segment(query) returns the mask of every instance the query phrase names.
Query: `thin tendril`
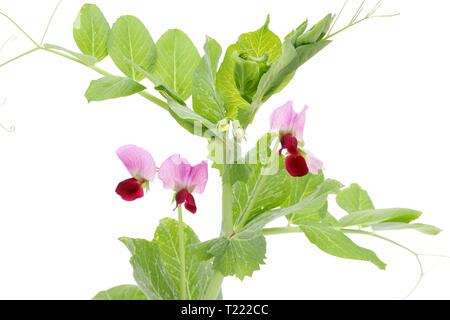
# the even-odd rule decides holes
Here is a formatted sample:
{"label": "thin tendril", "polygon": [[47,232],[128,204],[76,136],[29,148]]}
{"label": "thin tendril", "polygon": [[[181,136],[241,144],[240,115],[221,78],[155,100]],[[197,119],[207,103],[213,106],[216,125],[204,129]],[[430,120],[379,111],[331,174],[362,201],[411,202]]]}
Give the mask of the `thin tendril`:
{"label": "thin tendril", "polygon": [[[391,17],[399,15],[399,13],[387,15],[374,15],[376,12],[381,6],[382,0],[378,1],[376,5],[362,18],[358,20],[363,10],[366,0],[363,0],[357,10],[348,24],[344,27],[337,31],[333,33],[330,33],[334,26],[335,24],[334,22],[325,40],[326,40],[353,26],[358,24],[366,20],[373,18],[380,18]],[[339,17],[341,15],[342,11],[339,13]],[[347,2],[346,1],[343,8],[344,8]]]}
{"label": "thin tendril", "polygon": [[40,46],[42,46],[43,43],[46,35],[48,31],[52,21],[54,17],[56,12],[62,1],[63,0],[59,0],[59,1],[53,11],[48,22],[45,30],[41,40],[40,42]]}
{"label": "thin tendril", "polygon": [[38,47],[40,47],[40,45],[32,38],[13,20],[7,15],[0,11],[0,15],[4,16],[6,18],[18,28],[24,35]]}
{"label": "thin tendril", "polygon": [[414,255],[417,261],[419,266],[420,272],[419,278],[414,286],[404,298],[405,299],[407,299],[417,288],[422,280],[424,275],[424,271],[422,263],[420,259],[420,255],[415,252],[407,247],[388,238],[386,238],[373,232],[369,232],[361,230],[343,229],[341,229],[342,232],[347,233],[361,234],[370,235],[374,237],[378,238],[391,243],[409,252]]}
{"label": "thin tendril", "polygon": [[[8,132],[13,132],[15,130],[15,126],[11,125],[13,126],[7,127],[1,123],[0,124],[0,128],[1,128]],[[2,99],[1,97],[0,108],[5,104],[7,99],[4,96]]]}
{"label": "thin tendril", "polygon": [[327,36],[330,34],[331,30],[332,30],[339,19],[349,0],[346,0],[344,3],[344,4],[336,17],[333,22],[327,34]]}

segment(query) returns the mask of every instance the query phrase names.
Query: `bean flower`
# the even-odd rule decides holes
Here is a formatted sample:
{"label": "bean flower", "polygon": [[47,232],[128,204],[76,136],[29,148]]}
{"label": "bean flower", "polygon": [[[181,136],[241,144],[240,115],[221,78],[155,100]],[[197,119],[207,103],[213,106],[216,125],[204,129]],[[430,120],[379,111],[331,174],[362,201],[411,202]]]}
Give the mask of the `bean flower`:
{"label": "bean flower", "polygon": [[192,193],[203,193],[208,179],[208,166],[206,161],[202,161],[200,164],[193,166],[185,159],[181,158],[179,154],[175,154],[164,161],[161,165],[159,171],[158,176],[163,182],[163,187],[167,189],[171,189],[175,191],[176,208],[183,203],[186,209],[194,214],[196,213],[197,209]]}
{"label": "bean flower", "polygon": [[116,193],[120,195],[124,201],[133,201],[144,196],[144,188],[148,190],[149,182],[153,181],[156,174],[156,166],[152,156],[148,151],[134,145],[126,145],[119,148],[116,153],[119,158],[128,170],[132,177],[119,183],[116,189]]}
{"label": "bean flower", "polygon": [[[310,172],[314,174],[318,174],[319,170],[323,168],[323,163],[311,153],[303,148],[304,143],[303,134],[305,123],[305,116],[308,106],[305,106],[300,113],[296,113],[294,110],[292,101],[288,101],[287,103],[273,111],[270,119],[271,131],[279,133],[280,137],[281,148],[278,155],[282,155],[283,150],[287,150],[287,155],[285,159],[285,167],[289,174],[294,177],[300,177],[304,176]],[[301,148],[298,147],[300,143]]]}

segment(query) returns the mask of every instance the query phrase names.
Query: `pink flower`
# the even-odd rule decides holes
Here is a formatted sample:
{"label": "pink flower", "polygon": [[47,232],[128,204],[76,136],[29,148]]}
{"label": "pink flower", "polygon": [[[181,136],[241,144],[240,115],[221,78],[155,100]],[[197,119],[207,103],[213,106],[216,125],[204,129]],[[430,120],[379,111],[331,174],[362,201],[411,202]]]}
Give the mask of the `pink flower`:
{"label": "pink flower", "polygon": [[177,207],[184,202],[186,209],[195,214],[197,209],[192,193],[202,193],[205,189],[208,178],[208,166],[206,161],[203,161],[199,164],[195,166],[191,166],[189,162],[185,159],[181,158],[179,154],[173,155],[163,162],[159,170],[158,176],[163,182],[164,188],[174,190],[176,193],[175,198]]}
{"label": "pink flower", "polygon": [[306,150],[302,150],[298,147],[299,141],[303,146],[303,134],[305,123],[305,117],[308,106],[305,106],[300,113],[296,113],[294,110],[292,101],[288,101],[287,103],[273,111],[270,120],[271,130],[279,133],[280,137],[281,148],[279,152],[280,157],[284,149],[286,149],[288,154],[285,159],[285,165],[286,169],[291,176],[298,177],[304,176],[310,172],[314,174],[317,174],[319,170],[323,168],[322,162]]}
{"label": "pink flower", "polygon": [[148,188],[148,183],[154,180],[156,172],[156,165],[150,153],[143,149],[134,145],[126,145],[119,148],[116,153],[119,158],[128,170],[132,177],[119,183],[116,189],[116,193],[120,195],[125,201],[132,201],[144,196],[144,187]]}

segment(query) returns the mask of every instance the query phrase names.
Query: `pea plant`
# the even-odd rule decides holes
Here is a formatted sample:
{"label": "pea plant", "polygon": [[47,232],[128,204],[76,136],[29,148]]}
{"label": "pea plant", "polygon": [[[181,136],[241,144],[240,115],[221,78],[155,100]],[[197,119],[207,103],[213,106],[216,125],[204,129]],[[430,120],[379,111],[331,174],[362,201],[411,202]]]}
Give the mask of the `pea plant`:
{"label": "pea plant", "polygon": [[[383,270],[387,266],[373,251],[359,246],[349,238],[347,234],[359,234],[382,239],[409,251],[416,257],[423,275],[420,255],[408,248],[381,235],[379,231],[413,229],[428,235],[437,235],[441,230],[435,226],[413,222],[421,216],[421,211],[405,208],[375,208],[367,192],[356,183],[346,187],[336,180],[324,177],[322,161],[305,147],[304,134],[307,106],[297,113],[291,100],[274,110],[267,124],[267,132],[250,151],[242,152],[241,144],[258,111],[271,96],[283,90],[301,66],[329,45],[336,34],[368,19],[389,16],[377,14],[380,2],[365,14],[364,1],[349,23],[339,30],[333,29],[340,15],[329,14],[311,27],[306,20],[281,39],[269,29],[269,16],[258,30],[241,34],[225,51],[222,59],[222,46],[214,39],[206,36],[202,56],[184,31],[171,29],[164,33],[156,43],[144,25],[136,16],[123,15],[111,25],[96,5],[84,4],[73,23],[73,36],[79,52],[44,42],[45,34],[40,42],[35,41],[5,13],[0,14],[14,24],[35,45],[32,49],[0,65],[4,65],[39,50],[65,58],[98,72],[101,77],[92,81],[85,92],[86,101],[102,101],[136,94],[165,110],[172,119],[190,133],[203,138],[209,152],[201,163],[194,165],[176,153],[157,166],[150,152],[132,144],[119,147],[116,154],[129,173],[129,177],[117,185],[116,194],[126,201],[134,201],[143,197],[156,177],[163,182],[163,187],[173,194],[173,204],[168,204],[177,214],[177,218],[162,218],[152,241],[125,237],[119,239],[130,251],[136,285],[120,285],[98,293],[93,299],[222,299],[221,287],[225,277],[234,276],[242,280],[251,276],[265,262],[266,242],[269,236],[303,232],[307,239],[325,253],[341,258],[366,261]],[[222,178],[222,230],[216,238],[201,242],[193,230],[183,222],[183,214],[196,214],[196,200],[207,187],[209,164]],[[98,66],[108,56],[123,74],[116,75]],[[339,220],[328,211],[328,204],[333,198],[345,214]],[[284,227],[266,227],[274,220],[286,222]],[[192,96],[192,108],[185,102]],[[209,212],[219,212],[219,208],[209,208]],[[150,93],[143,82],[150,83]]]}

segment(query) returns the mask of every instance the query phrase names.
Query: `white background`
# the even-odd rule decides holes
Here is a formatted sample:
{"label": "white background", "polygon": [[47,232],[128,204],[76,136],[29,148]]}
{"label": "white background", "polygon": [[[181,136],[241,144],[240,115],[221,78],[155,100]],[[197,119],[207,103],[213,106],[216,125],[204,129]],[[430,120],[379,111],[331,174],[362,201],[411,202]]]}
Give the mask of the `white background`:
{"label": "white background", "polygon": [[[206,145],[202,139],[189,135],[172,120],[165,111],[138,96],[88,104],[83,95],[90,81],[101,76],[83,66],[45,52],[38,52],[0,69],[0,97],[8,97],[8,103],[0,109],[0,123],[16,125],[16,131],[10,134],[0,129],[0,299],[89,299],[99,291],[119,284],[134,283],[127,249],[116,239],[121,236],[151,238],[160,218],[173,215],[171,202],[172,192],[163,189],[160,181],[154,182],[145,198],[131,203],[123,202],[114,192],[117,183],[129,175],[114,153],[120,145],[131,143],[147,148],[159,163],[175,152],[196,163],[206,157]],[[421,221],[450,231],[450,213],[448,207],[450,154],[448,150],[450,107],[448,86],[450,70],[448,1],[405,1],[385,1],[380,13],[401,13],[399,17],[371,20],[336,36],[333,43],[302,67],[288,87],[265,104],[247,133],[251,142],[268,130],[271,111],[291,98],[298,111],[305,104],[309,105],[305,135],[307,147],[325,162],[327,177],[338,179],[347,185],[355,181],[368,191],[377,207],[406,207],[423,210]],[[388,265],[385,272],[368,263],[341,259],[322,253],[301,234],[268,237],[266,265],[245,282],[228,277],[223,288],[225,298],[248,299],[395,299],[404,297],[416,282],[419,272],[414,256],[385,242],[360,236],[352,237],[360,244],[375,250]],[[271,14],[271,29],[282,38],[307,17],[313,23],[329,12],[338,12],[343,1],[174,1],[105,1],[94,1],[112,24],[122,14],[136,15],[145,23],[155,41],[169,28],[182,28],[201,50],[206,33],[220,42],[224,48],[235,41],[240,33],[256,30],[264,23],[267,13]],[[199,210],[195,216],[189,214],[184,218],[203,240],[215,237],[220,230],[220,181],[216,170],[211,170],[206,192],[196,198]],[[0,9],[11,16],[38,41],[56,1],[33,1],[1,0]],[[426,275],[411,299],[450,299],[450,259],[423,257]],[[75,49],[71,26],[83,1],[65,0],[56,15],[46,41]],[[421,253],[450,254],[448,231],[434,238],[411,231],[383,233]],[[4,18],[0,16],[0,44],[14,34],[18,38],[6,46],[0,56],[1,62],[32,48],[32,44]],[[358,3],[351,1],[339,25],[349,21]],[[99,65],[119,74],[109,59]],[[333,207],[333,213],[339,216],[343,213]]]}

